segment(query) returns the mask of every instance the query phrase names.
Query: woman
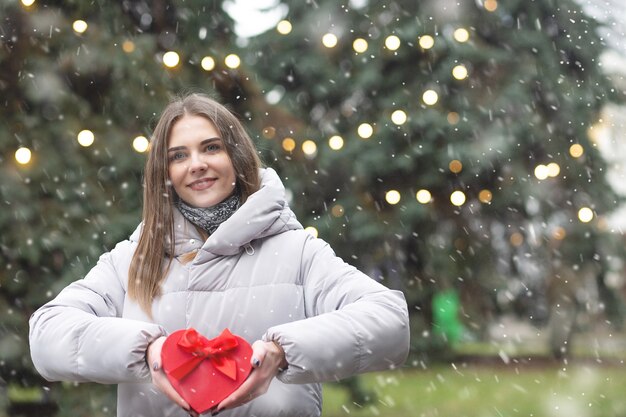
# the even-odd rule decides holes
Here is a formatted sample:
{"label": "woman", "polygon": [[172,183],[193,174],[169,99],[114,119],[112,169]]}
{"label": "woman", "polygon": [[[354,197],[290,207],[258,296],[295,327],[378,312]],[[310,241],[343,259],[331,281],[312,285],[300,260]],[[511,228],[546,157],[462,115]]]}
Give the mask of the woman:
{"label": "woman", "polygon": [[252,371],[246,382],[211,411],[230,416],[320,416],[322,403],[320,382],[336,380],[362,372],[388,369],[402,364],[408,352],[409,329],[406,303],[401,293],[387,289],[335,256],[328,244],[304,231],[285,201],[285,190],[275,171],[261,168],[255,147],[239,121],[226,108],[206,96],[194,94],[169,103],[155,129],[145,170],[143,222],[131,236],[104,255],[86,277],[69,285],[58,296],[34,313],[30,321],[31,356],[37,369],[47,380],[86,381],[118,384],[118,417],[186,416],[191,407],[173,390],[161,367],[161,348],[166,336],[174,331],[191,327],[211,339],[226,328],[253,344]]}

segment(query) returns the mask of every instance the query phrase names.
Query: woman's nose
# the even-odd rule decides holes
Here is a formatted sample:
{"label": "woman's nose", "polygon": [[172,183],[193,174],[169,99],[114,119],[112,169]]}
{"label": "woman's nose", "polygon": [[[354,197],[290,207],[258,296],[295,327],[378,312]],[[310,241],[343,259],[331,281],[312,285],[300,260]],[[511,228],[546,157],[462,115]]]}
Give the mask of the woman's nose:
{"label": "woman's nose", "polygon": [[191,155],[190,166],[190,170],[192,173],[201,172],[205,171],[207,168],[207,164],[205,160],[201,154],[193,154]]}

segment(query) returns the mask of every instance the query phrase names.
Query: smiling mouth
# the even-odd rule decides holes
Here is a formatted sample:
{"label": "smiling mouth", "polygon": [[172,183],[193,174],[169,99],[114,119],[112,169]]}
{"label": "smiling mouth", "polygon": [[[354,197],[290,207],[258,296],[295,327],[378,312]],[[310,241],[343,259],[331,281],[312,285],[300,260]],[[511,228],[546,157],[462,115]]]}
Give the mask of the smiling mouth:
{"label": "smiling mouth", "polygon": [[188,185],[188,187],[195,191],[199,191],[207,189],[211,187],[217,180],[217,178],[205,178],[195,181]]}

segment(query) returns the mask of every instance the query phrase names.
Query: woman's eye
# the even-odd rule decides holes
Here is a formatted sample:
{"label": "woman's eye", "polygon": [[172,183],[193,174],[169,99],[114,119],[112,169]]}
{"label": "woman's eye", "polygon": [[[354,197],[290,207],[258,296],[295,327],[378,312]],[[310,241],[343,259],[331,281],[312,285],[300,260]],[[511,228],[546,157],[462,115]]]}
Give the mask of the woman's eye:
{"label": "woman's eye", "polygon": [[170,156],[170,160],[173,161],[180,160],[184,158],[185,156],[186,155],[182,152],[175,152]]}
{"label": "woman's eye", "polygon": [[221,148],[219,144],[210,144],[206,146],[206,151],[211,152],[215,152],[221,149]]}

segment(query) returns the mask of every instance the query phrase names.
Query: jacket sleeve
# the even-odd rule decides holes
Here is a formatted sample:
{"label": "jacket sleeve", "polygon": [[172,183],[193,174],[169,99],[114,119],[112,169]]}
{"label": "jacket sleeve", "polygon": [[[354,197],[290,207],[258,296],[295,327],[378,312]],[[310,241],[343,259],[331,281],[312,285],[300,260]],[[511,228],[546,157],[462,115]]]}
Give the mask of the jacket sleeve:
{"label": "jacket sleeve", "polygon": [[114,250],[101,256],[95,267],[82,279],[71,284],[61,291],[58,296],[34,312],[30,319],[29,339],[32,359],[36,369],[46,379],[52,381],[65,381],[111,383],[149,381],[149,371],[145,362],[145,351],[149,343],[166,332],[161,327],[152,323],[121,318],[126,288],[119,277],[127,277],[126,271],[117,271],[116,266],[129,266],[127,261],[116,264],[116,259],[128,259],[131,243],[127,241],[118,244]]}
{"label": "jacket sleeve", "polygon": [[309,237],[304,246],[302,269],[303,285],[306,319],[278,325],[269,329],[263,337],[265,341],[274,340],[283,347],[289,367],[277,376],[283,383],[306,383],[336,380],[364,372],[392,369],[404,363],[409,351],[409,329],[407,305],[403,294],[385,287],[335,256],[330,246],[320,239]]}

